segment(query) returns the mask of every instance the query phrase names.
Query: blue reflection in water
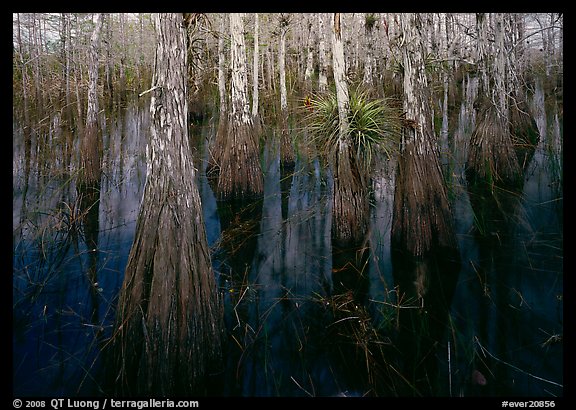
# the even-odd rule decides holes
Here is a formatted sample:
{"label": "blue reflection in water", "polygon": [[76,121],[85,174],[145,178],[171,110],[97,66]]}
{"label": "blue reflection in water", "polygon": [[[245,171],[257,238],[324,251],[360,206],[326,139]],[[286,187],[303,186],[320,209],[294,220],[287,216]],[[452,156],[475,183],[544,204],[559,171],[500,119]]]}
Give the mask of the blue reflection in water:
{"label": "blue reflection in water", "polygon": [[[101,343],[110,333],[115,302],[122,280],[135,228],[135,223],[144,183],[145,169],[142,156],[149,113],[147,107],[131,106],[111,120],[103,132],[104,149],[103,162],[104,172],[101,179],[98,214],[91,216],[99,228],[97,258],[97,266],[92,279],[89,274],[93,250],[86,238],[86,227],[81,221],[80,215],[89,211],[80,207],[75,181],[76,170],[74,164],[54,170],[50,175],[40,165],[40,156],[60,155],[61,147],[53,146],[32,150],[31,168],[27,169],[15,161],[26,156],[21,129],[14,130],[14,165],[13,317],[14,321],[13,352],[14,394],[18,396],[69,396],[99,393],[98,366]],[[41,130],[33,137],[36,142],[42,137]]]}
{"label": "blue reflection in water", "polygon": [[[100,348],[110,335],[116,303],[134,233],[145,177],[145,145],[150,122],[147,105],[129,105],[125,110],[103,118],[104,155],[97,221],[99,227],[96,278],[90,278],[91,254],[82,227],[74,222],[77,210],[74,160],[68,165],[56,156],[61,146],[40,144],[42,134],[60,133],[58,120],[31,136],[27,145],[22,126],[14,125],[13,272],[13,391],[15,396],[67,396],[100,394]],[[537,89],[532,108],[542,137],[527,170],[524,191],[508,198],[503,192],[504,214],[489,214],[498,221],[489,223],[488,241],[477,236],[479,209],[474,209],[476,199],[467,189],[463,171],[469,137],[474,121],[472,106],[477,85],[473,79],[465,79],[460,110],[449,121],[451,132],[441,144],[449,150],[442,162],[449,184],[462,264],[454,294],[434,359],[438,363],[434,395],[492,395],[545,396],[562,395],[563,351],[562,344],[563,244],[562,240],[561,131],[556,112],[545,112],[541,90]],[[356,351],[331,333],[335,319],[327,305],[332,296],[331,201],[332,177],[316,158],[298,157],[291,172],[283,176],[277,144],[267,143],[263,155],[264,193],[255,226],[251,228],[246,247],[232,252],[222,235],[237,226],[223,219],[223,205],[217,201],[203,172],[205,164],[196,162],[205,224],[217,280],[225,297],[228,343],[225,348],[225,374],[222,394],[236,396],[330,396],[368,393],[373,386],[357,384],[365,370],[362,358],[342,357],[344,353]],[[395,161],[380,163],[372,182],[374,190],[369,239],[366,308],[384,340],[394,340],[395,324],[392,306],[398,306],[390,248]],[[213,138],[214,127],[193,128],[193,135],[203,141]],[[206,158],[207,143],[199,144],[199,157]],[[483,373],[486,383],[478,383],[475,371]],[[272,129],[270,141],[279,140]],[[402,363],[390,356],[390,363]]]}

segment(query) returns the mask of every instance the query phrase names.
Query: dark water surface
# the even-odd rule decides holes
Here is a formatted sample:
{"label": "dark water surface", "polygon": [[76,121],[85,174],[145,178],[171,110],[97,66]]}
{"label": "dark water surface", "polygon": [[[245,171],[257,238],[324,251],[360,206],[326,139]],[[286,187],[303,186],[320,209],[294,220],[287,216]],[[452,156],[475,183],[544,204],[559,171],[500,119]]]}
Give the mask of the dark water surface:
{"label": "dark water surface", "polygon": [[[550,397],[563,395],[563,269],[562,132],[556,109],[545,104],[539,88],[531,106],[542,136],[527,168],[522,192],[497,192],[491,200],[468,190],[464,174],[467,146],[474,123],[472,105],[475,83],[469,82],[458,110],[449,117],[448,132],[440,134],[461,259],[459,270],[429,280],[429,296],[442,302],[426,306],[399,295],[390,248],[395,162],[381,162],[372,181],[374,190],[370,234],[359,262],[351,263],[364,273],[349,280],[336,263],[354,260],[354,249],[334,256],[331,240],[331,176],[315,157],[299,155],[292,170],[285,170],[279,161],[278,130],[268,129],[262,164],[265,175],[264,198],[254,209],[241,213],[217,202],[203,172],[197,177],[217,281],[225,298],[227,338],[222,396],[303,396],[431,394],[441,396],[523,396]],[[101,394],[100,351],[111,332],[117,298],[132,241],[145,180],[145,145],[150,122],[146,100],[100,116],[104,146],[103,170],[98,201],[80,201],[75,182],[78,147],[65,148],[66,132],[59,116],[49,116],[42,126],[26,127],[15,117],[13,132],[13,390],[14,396],[72,396]],[[197,169],[204,170],[208,141],[215,136],[215,124],[208,120],[204,125],[191,127]],[[399,382],[403,377],[425,379],[424,389]],[[425,358],[426,365],[414,364],[420,373],[411,376],[410,356]]]}

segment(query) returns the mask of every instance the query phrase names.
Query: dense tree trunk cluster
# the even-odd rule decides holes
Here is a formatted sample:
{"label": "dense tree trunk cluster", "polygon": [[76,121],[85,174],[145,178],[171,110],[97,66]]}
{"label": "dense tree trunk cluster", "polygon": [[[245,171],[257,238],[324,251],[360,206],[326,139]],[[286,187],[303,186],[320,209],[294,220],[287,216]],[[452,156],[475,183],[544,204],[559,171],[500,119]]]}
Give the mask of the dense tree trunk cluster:
{"label": "dense tree trunk cluster", "polygon": [[[359,146],[351,132],[351,86],[362,86],[372,98],[393,96],[402,110],[402,135],[397,155],[391,243],[408,264],[395,266],[395,280],[417,297],[424,297],[430,280],[449,279],[447,295],[452,294],[456,264],[434,274],[432,268],[446,249],[451,262],[457,262],[457,244],[441,158],[440,147],[449,145],[449,111],[474,80],[479,84],[466,160],[468,186],[481,182],[492,195],[494,185],[519,185],[538,137],[527,106],[536,78],[543,78],[547,93],[562,103],[563,81],[563,16],[557,13],[362,13],[304,14],[298,13],[224,14],[156,13],[150,14],[14,13],[13,68],[14,104],[21,103],[28,155],[33,131],[46,127],[46,112],[56,112],[67,132],[65,137],[36,138],[39,152],[46,143],[60,144],[67,154],[75,144],[72,135],[80,135],[78,168],[80,200],[96,202],[102,170],[99,116],[121,108],[130,94],[150,102],[151,138],[146,147],[147,176],[135,234],[118,303],[117,315],[109,350],[113,390],[120,395],[148,395],[203,394],[210,391],[209,375],[220,371],[223,323],[222,300],[216,285],[204,224],[189,132],[191,115],[219,120],[210,148],[207,172],[220,205],[227,200],[230,213],[222,217],[226,230],[234,230],[234,205],[252,201],[251,216],[262,215],[259,206],[264,190],[260,140],[270,137],[269,126],[278,127],[282,184],[286,184],[300,153],[294,135],[301,134],[308,138],[308,130],[301,130],[303,113],[314,109],[309,99],[335,95],[337,112],[325,128],[338,130],[325,138],[335,140],[328,163],[333,175],[332,242],[343,249],[367,242],[370,220],[370,175],[365,171]],[[90,243],[97,245],[97,217],[86,223]],[[333,259],[334,266],[347,266],[348,253],[342,252]],[[363,270],[368,260],[363,247],[357,258]],[[240,254],[234,271],[246,268]],[[405,360],[416,367],[414,356]],[[447,307],[437,307],[443,316]],[[344,280],[333,280],[345,288]],[[418,324],[422,319],[406,319]]]}
{"label": "dense tree trunk cluster", "polygon": [[[87,92],[86,44],[92,32],[91,14],[73,13],[15,13],[14,20],[15,61],[25,62],[29,76],[24,83],[33,97],[55,103],[55,94],[63,94],[67,104],[75,105],[73,98],[77,84],[81,95]],[[146,90],[150,80],[153,51],[153,39],[152,15],[147,13],[131,14],[113,13],[104,15],[103,42],[105,50],[100,60],[105,76],[105,92],[114,94],[124,88],[140,92]],[[361,82],[367,72],[372,71],[375,81],[380,82],[391,76],[400,57],[400,13],[343,13],[343,33],[346,63],[352,80]],[[442,13],[429,13],[426,17],[425,46],[432,58],[442,58],[457,69],[465,63],[482,64],[484,53],[491,53],[497,14],[488,13],[468,14]],[[521,76],[536,62],[541,61],[547,77],[561,66],[562,15],[558,13],[517,13],[504,15],[508,56],[517,55],[516,76]],[[286,36],[286,70],[297,75],[302,84],[311,80],[314,88],[325,89],[327,71],[326,38],[329,28],[325,22],[327,15],[323,14],[283,14],[290,19],[290,29]],[[276,91],[278,74],[276,62],[279,51],[278,28],[279,15],[271,13],[259,13],[259,41],[264,57],[256,60],[262,80],[260,87],[268,91]],[[198,79],[216,79],[217,45],[221,32],[217,23],[223,15],[208,14],[203,33],[211,30],[216,36],[205,35],[202,44],[202,65],[194,64]],[[247,27],[255,27],[255,14],[245,14],[243,18]],[[19,74],[18,83],[20,88],[23,80]],[[54,67],[60,67],[60,72],[54,72]],[[478,47],[482,47],[486,50],[479,53]]]}
{"label": "dense tree trunk cluster", "polygon": [[[511,46],[514,35],[521,38],[523,30],[518,32],[518,20],[502,13],[495,13],[489,16],[483,13],[476,13],[477,55],[481,86],[476,104],[479,110],[475,128],[471,137],[469,155],[467,163],[467,175],[471,184],[480,183],[489,187],[495,184],[507,186],[518,186],[522,180],[522,169],[525,165],[527,152],[524,148],[530,146],[536,147],[537,137],[532,136],[537,132],[535,121],[526,114],[528,105],[524,93],[520,92],[520,74],[516,69],[524,58],[521,52],[523,48],[523,39],[518,39],[513,50]],[[487,37],[493,32],[494,43],[490,44]],[[490,30],[489,17],[493,20],[493,30]]]}
{"label": "dense tree trunk cluster", "polygon": [[422,257],[437,245],[452,248],[457,245],[452,225],[452,218],[439,161],[439,151],[436,137],[431,122],[432,116],[430,111],[431,99],[425,68],[425,45],[423,41],[424,22],[419,14],[408,14],[401,17],[401,28],[405,45],[403,49],[404,87],[404,105],[405,122],[396,182],[392,231],[392,240],[397,246],[415,256]]}

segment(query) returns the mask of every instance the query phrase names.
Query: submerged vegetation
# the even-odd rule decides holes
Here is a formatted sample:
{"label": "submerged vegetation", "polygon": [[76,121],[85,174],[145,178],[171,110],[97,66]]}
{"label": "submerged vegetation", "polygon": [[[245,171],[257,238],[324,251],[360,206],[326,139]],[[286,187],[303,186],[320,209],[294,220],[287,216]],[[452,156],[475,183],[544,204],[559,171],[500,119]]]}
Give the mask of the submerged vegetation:
{"label": "submerged vegetation", "polygon": [[[13,392],[15,396],[203,395],[216,396],[369,396],[373,397],[478,396],[563,396],[563,22],[561,14],[442,13],[260,14],[116,14],[101,14],[102,21],[82,13],[15,13],[14,18],[13,93]],[[340,34],[343,61],[334,61],[335,32]],[[345,84],[346,92],[337,92],[336,78]]]}

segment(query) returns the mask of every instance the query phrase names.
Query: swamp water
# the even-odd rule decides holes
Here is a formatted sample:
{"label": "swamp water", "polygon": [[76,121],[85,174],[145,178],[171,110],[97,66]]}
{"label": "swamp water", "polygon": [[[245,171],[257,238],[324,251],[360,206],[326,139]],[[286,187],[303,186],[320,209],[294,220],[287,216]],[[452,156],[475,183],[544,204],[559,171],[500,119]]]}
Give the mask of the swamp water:
{"label": "swamp water", "polygon": [[[331,240],[331,175],[316,158],[298,156],[293,169],[285,170],[278,159],[278,130],[266,129],[267,141],[263,151],[264,196],[254,209],[240,213],[217,201],[203,171],[198,173],[198,183],[217,282],[225,300],[226,338],[221,396],[304,396],[394,395],[562,397],[563,391],[563,226],[561,126],[555,109],[544,110],[544,98],[537,88],[532,107],[542,137],[526,168],[522,192],[497,192],[490,200],[468,191],[463,167],[474,120],[470,95],[450,118],[448,132],[440,136],[460,255],[459,271],[428,282],[430,305],[398,293],[390,246],[395,162],[381,163],[373,178],[373,202],[369,236],[360,253],[353,249],[334,256]],[[69,155],[64,155],[65,130],[58,116],[50,116],[42,127],[26,128],[15,118],[13,141],[13,396],[101,396],[101,348],[110,336],[117,299],[135,229],[145,178],[145,147],[149,125],[148,101],[140,101],[100,118],[103,141],[103,170],[99,195],[80,200],[75,183],[78,146],[71,146]],[[214,137],[216,125],[209,121],[204,125],[191,127],[197,169],[204,170],[208,141]],[[334,266],[336,262],[362,272],[350,275],[350,270]],[[409,359],[420,358],[424,364]]]}

